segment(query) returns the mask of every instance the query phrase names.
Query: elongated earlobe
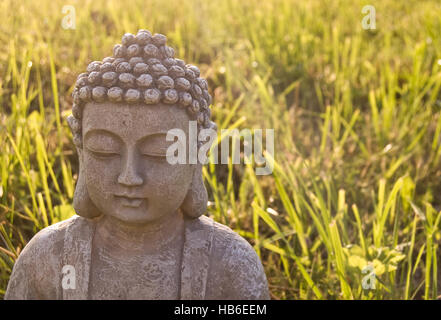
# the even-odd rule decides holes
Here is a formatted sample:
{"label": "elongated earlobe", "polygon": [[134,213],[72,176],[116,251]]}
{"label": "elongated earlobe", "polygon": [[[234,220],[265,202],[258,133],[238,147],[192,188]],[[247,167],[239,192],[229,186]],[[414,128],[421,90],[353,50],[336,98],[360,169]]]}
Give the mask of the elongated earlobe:
{"label": "elongated earlobe", "polygon": [[192,218],[197,218],[205,213],[207,207],[208,195],[205,187],[203,182],[202,173],[202,164],[197,164],[194,172],[192,182],[189,189],[187,194],[180,208],[187,217]]}
{"label": "elongated earlobe", "polygon": [[82,162],[82,148],[77,148],[79,159],[80,164],[78,181],[77,182],[75,189],[73,203],[74,208],[77,214],[83,217],[88,218],[93,218],[98,217],[101,213],[92,201],[89,196],[86,185]]}

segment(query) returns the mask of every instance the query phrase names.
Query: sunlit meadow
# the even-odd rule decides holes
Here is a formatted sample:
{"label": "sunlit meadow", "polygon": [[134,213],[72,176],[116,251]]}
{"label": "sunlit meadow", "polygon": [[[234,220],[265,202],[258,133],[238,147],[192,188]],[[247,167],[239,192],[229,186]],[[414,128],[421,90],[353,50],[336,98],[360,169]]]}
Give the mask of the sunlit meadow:
{"label": "sunlit meadow", "polygon": [[[111,55],[113,46],[125,32],[135,33],[142,28],[166,34],[178,57],[199,66],[213,96],[213,118],[220,129],[275,128],[274,173],[256,177],[254,165],[208,165],[203,169],[210,200],[207,214],[230,227],[248,239],[262,259],[273,299],[441,299],[440,241],[441,237],[441,2],[412,0],[407,1],[247,0],[95,1],[66,0],[0,1],[0,280],[0,299],[4,294],[14,262],[29,239],[39,230],[74,214],[72,200],[78,169],[76,153],[66,121],[72,106],[71,94],[77,75],[85,70],[89,62]],[[362,8],[369,4],[376,9],[376,30],[362,29]],[[76,15],[74,31],[62,28],[64,5],[74,6]],[[375,290],[369,281],[370,271],[376,275]]]}

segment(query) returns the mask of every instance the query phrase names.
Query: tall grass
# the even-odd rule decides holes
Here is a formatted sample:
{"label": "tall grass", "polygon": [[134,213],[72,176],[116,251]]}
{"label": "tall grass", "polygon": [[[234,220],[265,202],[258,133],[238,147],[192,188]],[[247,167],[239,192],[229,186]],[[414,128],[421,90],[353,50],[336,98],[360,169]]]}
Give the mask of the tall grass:
{"label": "tall grass", "polygon": [[[256,176],[254,165],[207,165],[203,171],[210,198],[208,215],[230,226],[251,242],[262,259],[273,299],[441,299],[440,273],[441,205],[441,4],[437,1],[293,1],[289,0],[209,1],[77,1],[5,1],[0,2],[0,147],[0,298],[4,293],[14,262],[27,242],[38,230],[73,215],[72,199],[79,166],[65,118],[72,108],[71,93],[76,75],[84,70],[89,62],[110,55],[113,44],[119,42],[122,34],[144,28],[167,35],[178,56],[201,67],[202,73],[208,79],[213,97],[213,116],[220,128],[274,128],[276,137],[275,155],[266,158],[274,163],[274,173],[268,176]],[[363,30],[361,9],[366,3],[376,7],[376,30]],[[61,26],[63,5],[73,5],[76,9],[76,30],[64,30]],[[368,265],[376,275],[375,289],[365,286]]]}

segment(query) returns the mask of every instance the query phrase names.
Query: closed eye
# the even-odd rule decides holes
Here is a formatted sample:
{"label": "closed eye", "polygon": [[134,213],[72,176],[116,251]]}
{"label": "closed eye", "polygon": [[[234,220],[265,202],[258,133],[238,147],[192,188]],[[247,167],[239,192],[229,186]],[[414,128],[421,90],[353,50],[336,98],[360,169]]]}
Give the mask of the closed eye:
{"label": "closed eye", "polygon": [[142,156],[161,158],[166,158],[167,150],[171,143],[166,140],[166,135],[162,133],[153,134],[146,137],[141,140],[138,145],[139,147],[140,154],[144,155]]}
{"label": "closed eye", "polygon": [[122,143],[120,138],[113,133],[105,130],[91,130],[86,133],[85,138],[85,146],[88,151],[90,151],[93,156],[97,158],[110,158],[119,156],[122,148]]}
{"label": "closed eye", "polygon": [[166,154],[162,152],[143,152],[142,155],[146,157],[163,158],[165,159],[166,158]]}
{"label": "closed eye", "polygon": [[119,153],[118,153],[111,151],[103,151],[93,150],[89,148],[88,149],[94,157],[101,158],[110,158],[119,156]]}

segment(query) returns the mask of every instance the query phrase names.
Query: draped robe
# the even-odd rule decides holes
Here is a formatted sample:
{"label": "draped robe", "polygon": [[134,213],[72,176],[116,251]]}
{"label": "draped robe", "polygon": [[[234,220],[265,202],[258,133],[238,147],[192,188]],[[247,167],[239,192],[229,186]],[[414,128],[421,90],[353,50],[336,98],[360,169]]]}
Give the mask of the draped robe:
{"label": "draped robe", "polygon": [[[222,225],[205,216],[185,220],[185,232],[182,256],[181,273],[180,299],[187,300],[218,299],[269,299],[268,286],[261,262],[255,251],[248,242],[226,226]],[[92,241],[97,221],[93,219],[88,219],[75,215],[73,217],[45,228],[35,235],[22,251],[14,266],[5,296],[6,299],[59,299],[74,300],[90,298],[89,291],[90,272],[92,261]],[[75,273],[75,288],[63,286],[63,279],[66,275],[63,271],[63,266],[72,266]]]}

